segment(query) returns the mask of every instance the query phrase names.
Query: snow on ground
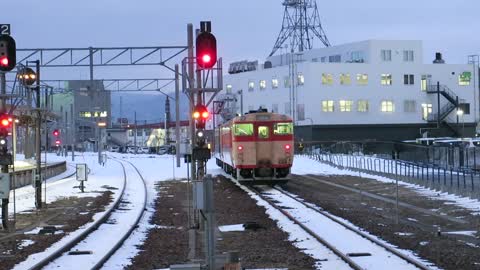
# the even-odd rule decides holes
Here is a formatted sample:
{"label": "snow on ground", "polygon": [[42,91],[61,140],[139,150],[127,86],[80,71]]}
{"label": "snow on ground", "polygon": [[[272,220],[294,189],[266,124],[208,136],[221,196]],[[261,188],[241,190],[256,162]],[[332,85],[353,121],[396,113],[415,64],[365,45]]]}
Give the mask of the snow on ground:
{"label": "snow on ground", "polygon": [[[353,171],[346,169],[340,169],[311,159],[307,157],[300,156],[296,156],[294,162],[292,169],[293,174],[303,175],[310,174],[333,175],[345,175],[354,176],[373,179],[382,182],[389,183],[393,183],[396,181],[390,178]],[[480,201],[478,200],[451,194],[444,192],[440,192],[423,187],[415,184],[399,181],[399,184],[405,187],[409,188],[422,195],[435,199],[449,201],[454,204],[472,211],[472,214],[480,215]]]}
{"label": "snow on ground", "polygon": [[[97,160],[98,156],[94,153],[85,153],[75,157],[75,163],[86,163],[90,170],[88,180],[85,184],[85,193],[81,193],[79,189],[74,187],[78,184],[74,177],[67,178],[62,180],[54,181],[47,185],[47,201],[53,201],[65,197],[85,197],[89,196],[93,197],[101,195],[100,191],[106,191],[105,187],[115,187],[116,189],[112,190],[114,200],[109,206],[113,205],[123,186],[124,182],[123,171],[120,164],[111,161],[107,163],[105,167],[98,164]],[[16,265],[14,269],[28,269],[34,264],[47,256],[79,235],[105,214],[105,212],[100,212],[93,215],[93,221],[79,228],[78,230],[67,235],[47,249],[43,252],[31,255],[23,262]],[[17,190],[17,211],[24,211],[34,209],[34,190],[31,185]],[[73,163],[69,162],[69,165],[74,165]]]}
{"label": "snow on ground", "polygon": [[243,224],[236,224],[232,225],[229,225],[219,226],[219,230],[222,232],[242,231],[245,231]]}
{"label": "snow on ground", "polygon": [[[123,175],[119,169],[117,164],[105,167],[100,166],[97,161],[97,155],[94,153],[77,153],[78,156],[75,157],[75,162],[71,162],[71,157],[66,158],[51,154],[47,154],[47,162],[52,162],[67,161],[67,171],[57,176],[47,180],[46,192],[45,191],[45,185],[42,184],[42,200],[45,200],[45,193],[46,193],[47,203],[57,200],[61,198],[74,196],[79,197],[95,197],[100,195],[99,191],[106,191],[102,186],[111,186],[119,188],[123,183]],[[13,215],[14,209],[18,212],[33,210],[35,209],[35,202],[34,197],[35,191],[33,186],[26,186],[10,192],[9,214]],[[85,182],[85,192],[81,193],[79,189],[73,187],[79,184],[75,179],[75,175],[71,176],[75,171],[75,165],[78,163],[86,163],[88,167],[91,171],[87,182]],[[118,190],[113,192],[118,194]],[[18,155],[20,159],[23,156]]]}
{"label": "snow on ground", "polygon": [[[176,180],[182,180],[187,178],[187,166],[182,158],[180,163],[181,167],[177,169],[175,156],[169,155],[164,155],[160,156],[156,155],[140,154],[129,154],[109,153],[110,156],[132,162],[139,170],[146,182],[147,186],[147,210],[140,222],[139,226],[124,243],[122,247],[104,264],[103,269],[120,269],[130,264],[132,259],[140,252],[139,248],[146,239],[148,231],[154,227],[149,222],[155,210],[154,205],[157,195],[157,191],[154,184],[159,181]],[[212,173],[214,175],[218,174],[217,167],[213,158],[207,165],[208,171],[214,169]]]}

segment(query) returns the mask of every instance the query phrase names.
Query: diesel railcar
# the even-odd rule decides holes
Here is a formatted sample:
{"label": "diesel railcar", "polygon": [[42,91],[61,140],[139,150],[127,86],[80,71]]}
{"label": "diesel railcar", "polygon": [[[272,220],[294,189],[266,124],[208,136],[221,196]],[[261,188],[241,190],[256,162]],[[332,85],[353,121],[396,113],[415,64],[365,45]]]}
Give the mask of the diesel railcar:
{"label": "diesel railcar", "polygon": [[285,115],[261,111],[259,112],[251,113],[236,117],[220,126],[216,132],[216,145],[215,153],[217,165],[233,176],[240,182],[246,184],[273,184],[286,183],[293,162],[294,152],[293,122],[291,118]]}

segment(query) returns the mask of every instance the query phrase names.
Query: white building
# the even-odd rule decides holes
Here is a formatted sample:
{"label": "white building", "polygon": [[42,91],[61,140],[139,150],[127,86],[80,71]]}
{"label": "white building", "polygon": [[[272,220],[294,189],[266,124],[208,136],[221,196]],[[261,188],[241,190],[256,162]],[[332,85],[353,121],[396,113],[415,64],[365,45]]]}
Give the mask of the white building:
{"label": "white building", "polygon": [[[224,78],[226,93],[243,94],[243,111],[255,110],[262,107],[272,111],[292,115],[296,121],[296,132],[297,138],[317,140],[344,140],[367,139],[400,140],[420,137],[421,135],[438,136],[443,135],[472,136],[479,119],[479,93],[478,64],[445,64],[440,58],[434,63],[423,63],[422,41],[369,40],[292,54],[286,54],[270,57],[264,65],[248,66],[250,71],[238,72],[247,69],[245,62],[234,64],[230,67],[230,74]],[[440,95],[437,91],[437,81],[440,85]],[[442,55],[432,55],[432,60]],[[457,126],[457,111],[460,115]],[[440,107],[440,118],[437,114]]]}

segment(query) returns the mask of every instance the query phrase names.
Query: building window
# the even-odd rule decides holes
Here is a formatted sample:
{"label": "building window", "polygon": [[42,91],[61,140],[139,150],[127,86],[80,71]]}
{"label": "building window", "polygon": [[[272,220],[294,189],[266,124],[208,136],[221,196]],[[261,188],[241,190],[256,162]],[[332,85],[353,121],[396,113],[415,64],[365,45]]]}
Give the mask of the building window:
{"label": "building window", "polygon": [[416,101],[414,100],[405,100],[404,103],[404,112],[410,113],[415,112],[416,112]]}
{"label": "building window", "polygon": [[458,79],[460,87],[461,86],[466,86],[470,85],[471,77],[471,72],[464,72],[459,75],[459,79]]}
{"label": "building window", "polygon": [[406,62],[413,62],[414,60],[414,51],[412,50],[404,50],[403,53],[403,61]]}
{"label": "building window", "polygon": [[391,61],[392,59],[392,57],[391,50],[381,50],[381,57],[382,61],[387,62]]}
{"label": "building window", "polygon": [[262,90],[266,89],[266,80],[260,80],[259,84],[260,90]]}
{"label": "building window", "polygon": [[272,81],[272,89],[274,89],[278,88],[279,84],[279,82],[277,78],[273,78]]}
{"label": "building window", "polygon": [[249,91],[253,91],[255,86],[255,83],[251,81],[248,83],[248,89]]}
{"label": "building window", "polygon": [[321,57],[321,63],[325,63],[326,61],[326,57]]}
{"label": "building window", "polygon": [[325,100],[323,101],[322,102],[322,111],[325,112],[334,112],[334,101],[332,100]]}
{"label": "building window", "polygon": [[352,110],[353,101],[349,100],[340,100],[339,102],[340,108],[340,112],[351,112]]}
{"label": "building window", "polygon": [[462,113],[460,114],[465,115],[469,115],[470,113],[470,104],[468,103],[460,103],[458,108],[459,112],[461,109]]}
{"label": "building window", "polygon": [[272,113],[278,113],[279,112],[278,109],[278,104],[272,104]]}
{"label": "building window", "polygon": [[431,75],[422,75],[421,80],[421,90],[423,91],[427,91],[428,87],[428,86],[430,83],[431,79]]}
{"label": "building window", "polygon": [[428,120],[429,116],[433,111],[433,106],[434,105],[430,104],[423,103],[422,106],[422,119],[424,120]]}
{"label": "building window", "polygon": [[232,91],[232,85],[231,84],[227,84],[226,87],[226,91],[229,95]]}
{"label": "building window", "polygon": [[285,76],[284,79],[284,86],[285,88],[289,88],[290,86],[290,80],[289,76]]}
{"label": "building window", "polygon": [[357,106],[358,112],[368,112],[369,110],[369,102],[366,100],[359,100]]}
{"label": "building window", "polygon": [[332,63],[337,63],[341,62],[341,55],[331,55],[333,56],[329,56],[329,62]]}
{"label": "building window", "polygon": [[364,58],[363,53],[362,51],[353,51],[355,52],[351,52],[350,57],[351,55],[350,60],[350,62],[355,63],[362,63],[364,62]]}
{"label": "building window", "polygon": [[298,121],[302,121],[305,120],[305,105],[303,104],[297,104],[297,119]]}
{"label": "building window", "polygon": [[304,75],[302,73],[298,73],[297,76],[297,85],[300,86],[304,85],[305,80],[304,79]]}
{"label": "building window", "polygon": [[291,107],[290,102],[288,102],[284,104],[285,114],[290,115],[291,113]]}
{"label": "building window", "polygon": [[412,74],[404,74],[404,84],[407,85],[414,85],[414,75]]}
{"label": "building window", "polygon": [[394,110],[394,105],[393,101],[386,100],[381,102],[381,111],[384,112],[393,112]]}
{"label": "building window", "polygon": [[381,85],[392,85],[392,75],[390,74],[382,74],[381,77]]}
{"label": "building window", "polygon": [[91,118],[92,117],[92,113],[90,112],[80,112],[79,115],[81,117],[87,118]]}
{"label": "building window", "polygon": [[325,85],[332,85],[333,83],[333,75],[331,74],[323,73],[322,76],[322,84]]}
{"label": "building window", "polygon": [[368,74],[357,74],[357,84],[360,85],[368,85]]}
{"label": "building window", "polygon": [[340,84],[343,85],[350,85],[351,83],[351,79],[350,74],[346,73],[347,74],[341,74],[340,77]]}

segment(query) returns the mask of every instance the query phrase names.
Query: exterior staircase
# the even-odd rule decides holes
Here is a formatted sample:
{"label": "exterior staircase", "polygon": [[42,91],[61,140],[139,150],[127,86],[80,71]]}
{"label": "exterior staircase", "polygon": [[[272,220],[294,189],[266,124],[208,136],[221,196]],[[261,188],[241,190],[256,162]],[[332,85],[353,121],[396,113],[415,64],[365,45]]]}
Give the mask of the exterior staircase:
{"label": "exterior staircase", "polygon": [[449,102],[443,106],[439,110],[439,112],[430,114],[427,120],[430,123],[440,123],[453,133],[456,136],[460,136],[459,132],[456,127],[452,125],[447,121],[447,117],[459,106],[458,96],[445,85],[428,85],[426,92],[429,94],[438,94],[438,92]]}

